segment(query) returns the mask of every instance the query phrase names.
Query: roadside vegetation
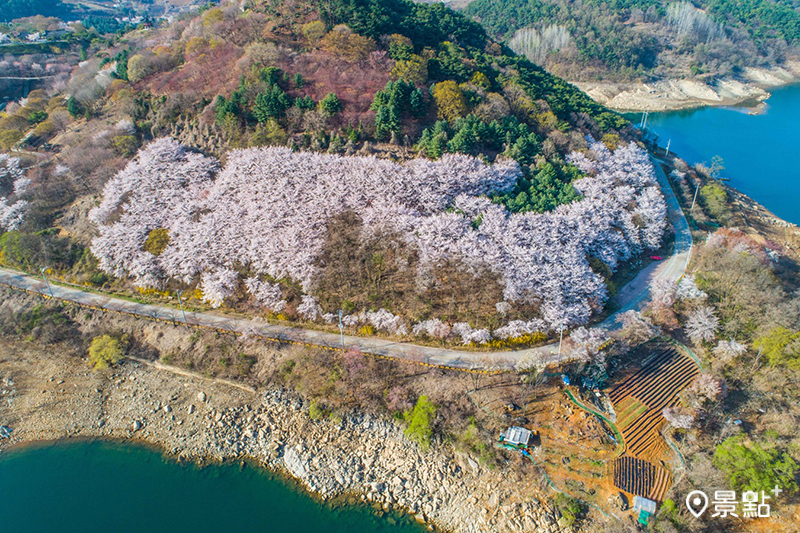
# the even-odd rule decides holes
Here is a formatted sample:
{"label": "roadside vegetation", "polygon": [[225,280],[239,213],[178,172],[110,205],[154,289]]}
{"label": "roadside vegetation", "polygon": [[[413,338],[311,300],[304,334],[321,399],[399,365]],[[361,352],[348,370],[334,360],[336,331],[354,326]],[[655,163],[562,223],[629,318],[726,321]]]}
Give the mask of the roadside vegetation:
{"label": "roadside vegetation", "polygon": [[88,364],[95,370],[102,370],[116,365],[121,362],[127,349],[128,339],[125,335],[119,336],[115,336],[104,334],[93,339],[89,347],[88,354]]}

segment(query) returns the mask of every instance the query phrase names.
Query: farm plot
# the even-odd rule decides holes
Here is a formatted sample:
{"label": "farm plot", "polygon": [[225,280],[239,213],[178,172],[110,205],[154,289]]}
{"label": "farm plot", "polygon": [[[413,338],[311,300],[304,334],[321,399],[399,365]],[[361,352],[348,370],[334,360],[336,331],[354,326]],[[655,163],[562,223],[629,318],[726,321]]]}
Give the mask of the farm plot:
{"label": "farm plot", "polygon": [[609,395],[617,413],[617,426],[624,438],[626,453],[614,463],[614,481],[617,488],[660,502],[671,482],[669,472],[658,464],[667,451],[667,446],[658,430],[664,422],[662,410],[676,403],[678,394],[692,382],[700,371],[694,361],[670,347],[658,351],[646,360],[641,368],[613,387]]}
{"label": "farm plot", "polygon": [[620,489],[631,494],[638,495],[656,501],[662,501],[671,483],[671,475],[667,469],[644,460],[626,455],[616,459],[613,465],[613,471],[614,485]]}
{"label": "farm plot", "polygon": [[618,429],[623,430],[635,421],[647,411],[647,406],[633,397],[629,396],[617,405],[616,414],[617,412],[616,425]]}

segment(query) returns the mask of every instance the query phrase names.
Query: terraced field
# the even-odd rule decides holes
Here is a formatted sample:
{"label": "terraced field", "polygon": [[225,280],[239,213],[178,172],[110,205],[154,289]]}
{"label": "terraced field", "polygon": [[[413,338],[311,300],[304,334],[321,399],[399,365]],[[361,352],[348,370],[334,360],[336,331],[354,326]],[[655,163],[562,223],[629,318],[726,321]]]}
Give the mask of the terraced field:
{"label": "terraced field", "polygon": [[613,463],[614,484],[623,491],[661,502],[671,483],[671,476],[668,470],[659,464],[668,451],[667,446],[659,430],[664,421],[662,410],[675,404],[679,393],[691,383],[699,373],[699,369],[693,360],[679,353],[676,349],[670,347],[658,350],[646,360],[639,369],[614,386],[609,394],[617,415],[617,426],[623,436],[626,447],[626,452]]}

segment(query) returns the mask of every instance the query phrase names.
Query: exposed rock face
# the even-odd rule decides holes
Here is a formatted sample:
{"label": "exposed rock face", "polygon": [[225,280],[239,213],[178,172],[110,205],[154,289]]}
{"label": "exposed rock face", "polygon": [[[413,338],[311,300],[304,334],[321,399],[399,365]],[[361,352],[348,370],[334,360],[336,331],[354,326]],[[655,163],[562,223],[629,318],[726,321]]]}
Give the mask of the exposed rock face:
{"label": "exposed rock face", "polygon": [[400,507],[421,520],[447,530],[470,532],[501,531],[561,531],[553,510],[537,499],[537,483],[506,467],[490,471],[465,455],[454,453],[448,445],[436,445],[425,453],[406,437],[401,427],[385,417],[353,412],[340,420],[312,421],[308,415],[308,404],[292,393],[276,389],[251,393],[220,383],[175,374],[134,362],[127,362],[120,368],[108,373],[87,371],[82,362],[39,353],[25,347],[25,354],[12,352],[0,365],[0,372],[14,376],[18,385],[17,400],[8,407],[0,407],[0,423],[15,428],[9,439],[0,439],[0,447],[38,440],[77,437],[132,438],[158,445],[181,458],[200,461],[250,458],[295,478],[308,490],[323,499],[354,495],[387,509]]}
{"label": "exposed rock face", "polygon": [[303,462],[297,452],[294,448],[289,448],[283,456],[283,463],[287,470],[296,478],[301,481],[306,481],[307,473]]}
{"label": "exposed rock face", "polygon": [[783,68],[764,69],[750,68],[745,69],[742,79],[718,79],[708,83],[699,80],[683,79],[668,79],[647,83],[575,82],[577,86],[596,101],[618,111],[665,111],[717,105],[732,105],[744,102],[766,100],[769,96],[767,89],[795,82],[800,78],[800,64],[789,63]]}
{"label": "exposed rock face", "polygon": [[664,111],[712,105],[731,105],[750,100],[759,101],[768,98],[768,93],[760,87],[735,81],[721,81],[712,86],[697,81],[685,80],[667,80],[651,83],[623,84],[601,83],[582,83],[578,84],[586,93],[596,101],[619,111]]}

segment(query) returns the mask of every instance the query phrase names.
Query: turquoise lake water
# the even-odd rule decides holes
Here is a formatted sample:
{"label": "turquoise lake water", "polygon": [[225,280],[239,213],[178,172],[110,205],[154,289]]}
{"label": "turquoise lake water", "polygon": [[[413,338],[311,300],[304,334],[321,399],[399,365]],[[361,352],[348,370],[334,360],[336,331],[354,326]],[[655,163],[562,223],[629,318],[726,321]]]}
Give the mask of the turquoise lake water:
{"label": "turquoise lake water", "polygon": [[[800,105],[800,84],[775,90],[767,101],[766,114],[748,116],[746,108],[712,108],[664,113],[650,113],[647,129],[659,135],[659,146],[665,147],[671,138],[671,150],[691,164],[704,162],[710,165],[712,158],[717,155],[723,158],[725,167],[720,176],[730,179],[730,185],[753,198],[781,218],[800,224]],[[627,115],[635,124],[639,123],[641,115]]]}
{"label": "turquoise lake water", "polygon": [[142,446],[104,442],[74,442],[32,447],[0,453],[0,531],[34,533],[42,532],[81,533],[105,532],[124,533],[278,532],[349,533],[421,533],[424,529],[406,517],[391,516],[377,517],[369,508],[358,506],[333,508],[319,503],[259,468],[229,464],[200,467],[178,463],[165,458],[158,452]]}

